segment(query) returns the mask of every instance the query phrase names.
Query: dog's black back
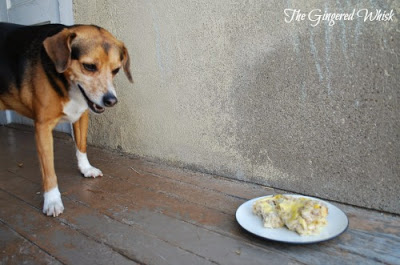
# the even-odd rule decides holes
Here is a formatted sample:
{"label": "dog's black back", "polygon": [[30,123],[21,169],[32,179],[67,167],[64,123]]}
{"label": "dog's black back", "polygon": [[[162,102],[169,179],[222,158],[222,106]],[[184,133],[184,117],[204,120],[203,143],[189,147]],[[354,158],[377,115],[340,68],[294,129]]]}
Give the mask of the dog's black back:
{"label": "dog's black back", "polygon": [[37,26],[25,26],[8,23],[0,23],[0,94],[7,92],[12,83],[18,90],[21,86],[22,81],[26,78],[25,71],[28,65],[37,63],[39,58],[40,58],[46,72],[52,75],[57,76],[53,64],[44,51],[43,42],[46,38],[59,32],[67,26],[59,24],[52,24]]}

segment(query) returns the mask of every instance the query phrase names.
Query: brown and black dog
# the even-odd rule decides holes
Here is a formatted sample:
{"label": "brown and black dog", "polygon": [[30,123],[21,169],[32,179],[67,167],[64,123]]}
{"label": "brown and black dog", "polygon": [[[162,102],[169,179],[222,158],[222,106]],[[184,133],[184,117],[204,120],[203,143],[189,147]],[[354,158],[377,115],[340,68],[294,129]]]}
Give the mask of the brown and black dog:
{"label": "brown and black dog", "polygon": [[86,143],[88,123],[88,109],[96,113],[102,113],[108,107],[114,106],[117,102],[113,79],[121,67],[131,83],[132,82],[129,54],[124,44],[104,29],[94,25],[82,25],[68,26],[57,24],[53,24],[37,26],[27,26],[5,23],[0,23],[0,110],[10,109],[34,120],[36,142],[41,168],[44,193],[44,199],[43,212],[49,216],[58,216],[64,209],[57,183],[57,179],[54,168],[52,130],[60,121],[73,122],[74,136],[76,142],[78,166],[82,174],[86,177],[95,177],[103,175],[100,170],[90,165],[86,153]]}

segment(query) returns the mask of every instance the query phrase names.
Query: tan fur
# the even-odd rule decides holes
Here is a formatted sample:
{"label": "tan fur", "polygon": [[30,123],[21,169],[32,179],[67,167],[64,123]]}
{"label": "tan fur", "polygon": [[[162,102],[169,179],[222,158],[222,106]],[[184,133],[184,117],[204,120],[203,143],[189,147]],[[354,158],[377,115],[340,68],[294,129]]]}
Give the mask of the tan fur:
{"label": "tan fur", "polygon": [[89,118],[88,111],[85,111],[79,120],[73,124],[75,141],[76,141],[77,148],[80,152],[85,153],[86,153],[87,143],[87,138],[88,122]]}

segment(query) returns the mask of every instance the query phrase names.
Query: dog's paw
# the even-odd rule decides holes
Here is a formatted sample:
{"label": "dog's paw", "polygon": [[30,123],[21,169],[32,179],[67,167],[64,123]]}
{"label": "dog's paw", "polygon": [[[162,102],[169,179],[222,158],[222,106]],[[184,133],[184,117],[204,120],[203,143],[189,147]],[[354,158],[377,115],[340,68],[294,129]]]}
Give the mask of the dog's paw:
{"label": "dog's paw", "polygon": [[44,198],[43,213],[47,215],[47,216],[51,216],[55,217],[62,213],[64,209],[64,207],[61,199],[61,195],[58,189],[58,187],[56,187],[51,190],[47,192],[44,193]]}
{"label": "dog's paw", "polygon": [[82,168],[81,167],[81,172],[84,176],[85,177],[91,177],[95,178],[101,176],[103,176],[103,173],[98,169],[92,166],[88,166],[90,167]]}
{"label": "dog's paw", "polygon": [[98,169],[92,166],[91,165],[88,160],[87,155],[86,153],[82,153],[78,150],[77,149],[76,156],[77,154],[78,166],[79,168],[84,177],[91,177],[95,178],[101,176],[103,176],[103,173]]}

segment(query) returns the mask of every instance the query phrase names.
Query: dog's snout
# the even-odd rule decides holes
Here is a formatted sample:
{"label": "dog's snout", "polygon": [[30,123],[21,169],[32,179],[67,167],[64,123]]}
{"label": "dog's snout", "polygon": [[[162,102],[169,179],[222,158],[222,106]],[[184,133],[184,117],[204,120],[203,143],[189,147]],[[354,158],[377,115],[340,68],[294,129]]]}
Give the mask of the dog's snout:
{"label": "dog's snout", "polygon": [[106,107],[111,107],[115,105],[118,101],[116,97],[113,94],[109,93],[108,93],[103,96],[103,102]]}

